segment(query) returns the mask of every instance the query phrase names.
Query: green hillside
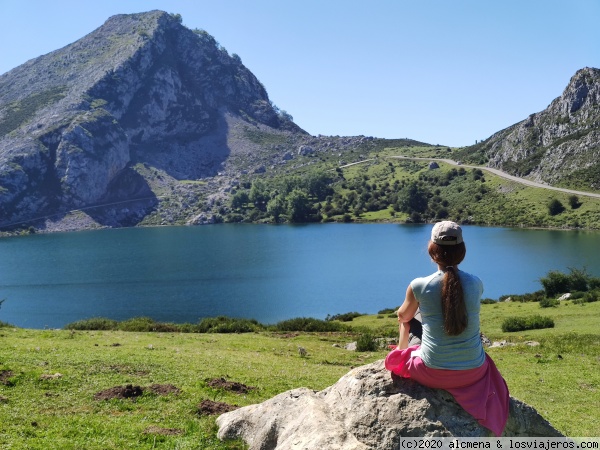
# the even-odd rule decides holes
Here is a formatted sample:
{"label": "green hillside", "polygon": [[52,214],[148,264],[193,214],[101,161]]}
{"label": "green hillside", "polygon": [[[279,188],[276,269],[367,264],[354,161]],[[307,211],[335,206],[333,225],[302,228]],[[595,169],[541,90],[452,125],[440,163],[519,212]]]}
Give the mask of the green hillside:
{"label": "green hillside", "polygon": [[445,219],[479,225],[600,229],[600,199],[529,186],[497,176],[481,169],[464,167],[437,162],[438,168],[431,168],[429,161],[400,160],[395,156],[456,159],[459,151],[444,147],[422,146],[378,148],[356,157],[352,162],[341,161],[332,155],[315,158],[296,170],[246,180],[233,191],[229,208],[222,208],[222,220],[226,222],[246,221],[255,222],[267,221],[292,222],[370,222],[375,221],[419,223]]}

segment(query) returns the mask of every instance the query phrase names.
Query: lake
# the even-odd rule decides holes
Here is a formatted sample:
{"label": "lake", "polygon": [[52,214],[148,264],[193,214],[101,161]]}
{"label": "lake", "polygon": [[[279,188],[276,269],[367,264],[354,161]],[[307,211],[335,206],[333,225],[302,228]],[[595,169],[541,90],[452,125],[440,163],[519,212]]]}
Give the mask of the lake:
{"label": "lake", "polygon": [[[0,239],[0,299],[6,299],[0,309],[0,321],[27,328],[60,328],[71,322],[92,317],[105,317],[119,320],[146,315],[158,321],[195,324],[200,318],[221,315],[252,318],[267,324],[294,317],[312,317],[324,319],[327,315],[349,312],[373,313],[400,305],[410,279],[436,271],[425,250],[432,225],[363,224],[260,225],[240,224],[220,224],[195,227],[136,228],[33,235]],[[541,289],[540,279],[550,270],[568,271],[568,267],[585,268],[593,275],[600,276],[600,232],[537,230],[466,226],[463,230],[468,254],[460,269],[474,273],[482,279],[485,287],[484,297],[496,299],[502,294],[521,294]]]}

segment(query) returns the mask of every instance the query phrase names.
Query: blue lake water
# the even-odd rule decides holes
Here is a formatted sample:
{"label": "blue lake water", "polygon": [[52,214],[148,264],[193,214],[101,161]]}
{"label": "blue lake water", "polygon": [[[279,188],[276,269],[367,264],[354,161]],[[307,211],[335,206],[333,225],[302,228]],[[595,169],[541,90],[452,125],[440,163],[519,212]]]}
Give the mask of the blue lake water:
{"label": "blue lake water", "polygon": [[[401,304],[406,287],[411,279],[431,273],[436,269],[425,251],[432,225],[361,224],[262,225],[222,225],[190,227],[138,228],[35,235],[0,239],[0,299],[6,299],[0,309],[0,321],[27,328],[59,328],[71,322],[92,317],[105,317],[119,320],[146,315],[160,321],[196,323],[200,318],[220,315],[253,318],[267,324],[294,317],[324,318],[328,315],[353,311],[372,313]],[[520,294],[541,289],[540,279],[550,271],[584,267],[593,275],[600,276],[600,232],[494,228],[467,226],[464,231],[468,254],[460,269],[475,273],[484,281],[484,296],[495,299],[504,294]]]}

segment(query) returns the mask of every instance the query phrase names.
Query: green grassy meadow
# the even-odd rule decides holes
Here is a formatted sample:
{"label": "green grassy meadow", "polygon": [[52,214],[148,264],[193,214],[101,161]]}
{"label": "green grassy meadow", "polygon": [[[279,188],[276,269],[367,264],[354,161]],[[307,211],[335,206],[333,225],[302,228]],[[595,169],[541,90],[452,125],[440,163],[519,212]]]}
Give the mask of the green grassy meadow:
{"label": "green grassy meadow", "polygon": [[[356,332],[320,333],[277,333],[265,331],[239,334],[157,333],[110,331],[36,330],[0,327],[0,448],[21,449],[130,449],[149,448],[206,449],[244,449],[242,442],[221,442],[216,437],[215,416],[199,413],[201,403],[207,400],[241,406],[261,402],[289,389],[304,387],[320,390],[334,383],[352,368],[384,358],[387,350],[353,352],[342,348],[367,330],[375,336],[393,336],[398,322],[387,315],[361,316],[348,323]],[[538,303],[507,302],[482,305],[482,332],[493,341],[506,341],[512,345],[487,349],[506,379],[512,395],[532,405],[557,428],[568,436],[600,436],[600,335],[597,331],[600,302],[578,305],[566,300],[557,307],[541,308]],[[503,334],[500,323],[508,317],[535,315],[551,316],[555,322],[555,328]],[[94,395],[111,388],[130,384],[147,389],[137,398],[97,400]],[[215,378],[244,384],[249,390],[241,394],[210,385]],[[158,394],[149,389],[152,385],[175,386],[180,392]],[[304,358],[298,352],[299,345],[308,351]],[[540,344],[532,347],[530,340]]]}

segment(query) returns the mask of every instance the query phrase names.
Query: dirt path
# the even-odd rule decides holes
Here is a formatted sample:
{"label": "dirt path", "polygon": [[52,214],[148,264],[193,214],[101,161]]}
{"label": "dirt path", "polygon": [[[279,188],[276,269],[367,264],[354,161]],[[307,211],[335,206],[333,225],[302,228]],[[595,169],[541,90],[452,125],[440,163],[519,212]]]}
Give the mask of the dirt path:
{"label": "dirt path", "polygon": [[467,168],[480,169],[489,172],[506,179],[530,186],[572,194],[589,197],[600,198],[600,194],[555,187],[545,184],[510,175],[497,169],[491,168],[484,166],[480,166],[461,164],[455,161],[449,159],[439,158],[408,157],[406,156],[390,156],[389,158],[412,160],[429,161],[441,161],[448,164]]}

